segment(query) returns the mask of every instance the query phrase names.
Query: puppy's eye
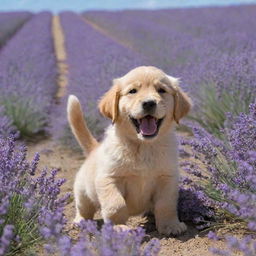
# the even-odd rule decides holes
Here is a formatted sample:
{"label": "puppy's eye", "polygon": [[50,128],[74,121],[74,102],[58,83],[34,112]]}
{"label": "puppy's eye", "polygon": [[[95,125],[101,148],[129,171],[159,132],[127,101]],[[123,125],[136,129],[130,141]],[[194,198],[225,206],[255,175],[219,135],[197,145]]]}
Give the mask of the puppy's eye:
{"label": "puppy's eye", "polygon": [[129,92],[129,94],[133,94],[137,93],[137,89],[131,89]]}
{"label": "puppy's eye", "polygon": [[167,92],[166,91],[166,90],[162,88],[159,88],[158,91],[158,93],[162,94]]}

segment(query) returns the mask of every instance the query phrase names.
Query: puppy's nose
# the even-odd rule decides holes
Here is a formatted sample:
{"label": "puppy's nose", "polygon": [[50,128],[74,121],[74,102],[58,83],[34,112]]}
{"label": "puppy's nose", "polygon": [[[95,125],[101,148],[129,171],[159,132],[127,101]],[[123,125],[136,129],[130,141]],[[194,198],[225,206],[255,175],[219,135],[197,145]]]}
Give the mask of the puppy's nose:
{"label": "puppy's nose", "polygon": [[143,110],[148,111],[154,111],[156,107],[156,102],[152,100],[148,101],[146,101],[142,103]]}

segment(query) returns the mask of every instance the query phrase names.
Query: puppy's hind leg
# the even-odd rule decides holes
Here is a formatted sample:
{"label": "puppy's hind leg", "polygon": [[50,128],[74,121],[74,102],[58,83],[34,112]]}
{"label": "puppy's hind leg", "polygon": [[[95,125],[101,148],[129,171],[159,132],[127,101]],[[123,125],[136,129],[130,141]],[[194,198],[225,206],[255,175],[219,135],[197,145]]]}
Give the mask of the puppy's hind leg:
{"label": "puppy's hind leg", "polygon": [[74,223],[79,223],[81,220],[86,219],[93,219],[94,215],[96,211],[96,208],[90,198],[86,195],[85,191],[75,191],[75,197],[76,213],[75,220],[74,218]]}

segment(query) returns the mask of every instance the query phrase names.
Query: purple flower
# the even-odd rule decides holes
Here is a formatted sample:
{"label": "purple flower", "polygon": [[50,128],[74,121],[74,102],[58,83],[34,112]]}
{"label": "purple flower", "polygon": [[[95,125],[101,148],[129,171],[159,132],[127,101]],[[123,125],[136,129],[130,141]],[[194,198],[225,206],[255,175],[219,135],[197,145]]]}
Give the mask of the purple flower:
{"label": "purple flower", "polygon": [[233,236],[228,236],[225,238],[228,248],[229,249],[224,250],[213,248],[211,248],[211,250],[214,254],[221,255],[234,255],[234,253],[242,253],[242,255],[249,256],[254,256],[256,253],[255,241],[255,237],[247,236],[243,238],[239,239]]}
{"label": "purple flower", "polygon": [[216,235],[217,234],[212,231],[210,231],[207,236],[208,236],[209,239],[215,240],[219,240],[219,237]]}
{"label": "purple flower", "polygon": [[33,160],[31,164],[31,168],[30,175],[33,175],[31,176],[35,175],[36,170],[38,165],[39,159],[40,161],[40,156],[38,152],[35,154],[35,155]]}
{"label": "purple flower", "polygon": [[138,228],[135,230],[122,230],[116,231],[111,223],[105,223],[99,230],[95,221],[82,221],[79,225],[80,231],[78,239],[72,242],[71,238],[60,232],[56,232],[55,228],[58,223],[63,227],[64,224],[63,219],[54,218],[58,222],[55,222],[49,218],[47,222],[48,228],[40,230],[46,239],[52,242],[47,244],[46,249],[47,253],[51,254],[58,251],[62,255],[80,256],[89,255],[114,256],[125,255],[123,256],[130,255],[153,256],[158,255],[160,249],[160,245],[158,239],[152,239],[143,249],[142,240],[145,236],[144,229]]}
{"label": "purple flower", "polygon": [[4,255],[8,252],[10,243],[11,243],[13,238],[14,238],[14,234],[13,229],[14,231],[14,226],[12,225],[5,225],[2,235],[0,238],[1,243],[0,244],[0,255]]}
{"label": "purple flower", "polygon": [[[21,246],[25,248],[41,238],[39,230],[43,229],[45,237],[51,238],[53,234],[58,234],[62,232],[64,220],[63,219],[63,208],[68,199],[68,195],[60,196],[60,186],[64,183],[63,179],[58,180],[56,177],[58,171],[53,169],[49,176],[46,170],[41,171],[37,170],[37,166],[40,155],[36,154],[34,159],[30,162],[26,159],[27,150],[20,142],[16,142],[14,136],[8,138],[0,138],[0,241],[0,255],[5,255],[6,251],[11,253]],[[49,223],[53,225],[52,229],[47,226]],[[38,171],[39,177],[33,176]]]}
{"label": "purple flower", "polygon": [[13,125],[12,121],[5,115],[5,108],[2,106],[0,106],[0,137],[7,137],[11,134],[12,134],[16,137],[20,136],[16,129]]}

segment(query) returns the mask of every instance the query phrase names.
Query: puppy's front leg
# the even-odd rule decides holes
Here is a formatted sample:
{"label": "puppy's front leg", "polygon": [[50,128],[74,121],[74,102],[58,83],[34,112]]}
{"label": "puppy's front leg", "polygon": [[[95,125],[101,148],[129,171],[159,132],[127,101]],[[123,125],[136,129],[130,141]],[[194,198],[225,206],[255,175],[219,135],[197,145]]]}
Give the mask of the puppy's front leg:
{"label": "puppy's front leg", "polygon": [[178,177],[172,176],[160,176],[157,181],[157,186],[156,193],[154,199],[155,204],[154,207],[154,211],[156,222],[157,229],[160,234],[168,235],[172,234],[177,235],[185,231],[187,226],[182,222],[179,221],[177,214],[177,210],[178,188]]}
{"label": "puppy's front leg", "polygon": [[118,178],[107,177],[101,178],[103,177],[96,179],[96,188],[99,200],[101,207],[101,213],[104,220],[105,221],[111,220],[114,224],[125,224],[128,218],[128,212],[125,200],[123,196],[124,192],[124,187],[122,187],[121,182]]}

